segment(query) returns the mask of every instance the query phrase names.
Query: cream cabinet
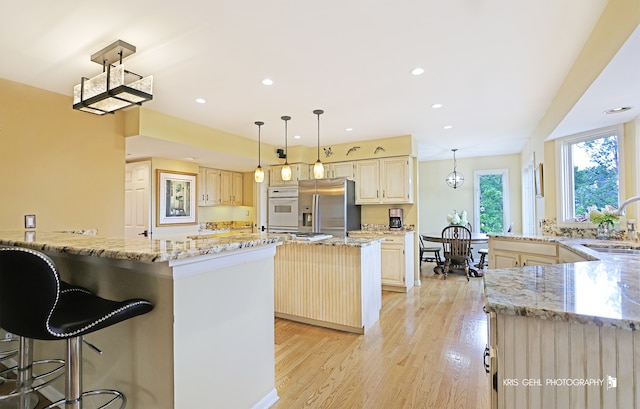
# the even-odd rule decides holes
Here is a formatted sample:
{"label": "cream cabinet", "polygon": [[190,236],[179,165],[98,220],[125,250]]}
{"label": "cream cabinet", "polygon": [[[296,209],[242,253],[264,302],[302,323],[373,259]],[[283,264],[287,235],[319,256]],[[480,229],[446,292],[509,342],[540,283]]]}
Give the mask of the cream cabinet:
{"label": "cream cabinet", "polygon": [[381,275],[382,289],[387,291],[406,292],[413,288],[414,284],[414,232],[406,232],[403,234],[392,233],[380,235],[363,232],[349,232],[349,237],[360,237],[377,238],[384,237],[381,247]]}
{"label": "cream cabinet", "polygon": [[347,162],[340,162],[334,163],[324,164],[325,174],[325,178],[338,178],[343,177],[349,180],[355,180],[355,163],[351,161]]}
{"label": "cream cabinet", "polygon": [[220,171],[221,178],[220,179],[220,189],[221,205],[242,205],[243,179],[243,173],[227,171]]}
{"label": "cream cabinet", "polygon": [[198,206],[212,206],[220,204],[220,187],[221,177],[220,170],[216,169],[207,168],[199,167],[198,184]]}
{"label": "cream cabinet", "polygon": [[523,240],[501,239],[492,237],[489,241],[489,268],[501,268],[520,267],[536,265],[549,265],[558,263],[558,247],[556,243],[535,242]]}
{"label": "cream cabinet", "polygon": [[294,164],[289,164],[291,168],[292,174],[291,180],[287,181],[282,180],[281,173],[282,167],[285,165],[270,165],[270,177],[269,182],[270,186],[297,185],[299,180],[305,180],[309,179],[309,165],[305,163],[292,163]]}
{"label": "cream cabinet", "polygon": [[395,157],[388,158],[356,161],[356,204],[394,204],[413,203],[413,160],[409,157]]}
{"label": "cream cabinet", "polygon": [[559,244],[558,249],[558,263],[560,264],[577,262],[582,261],[587,261],[588,259],[577,253]]}

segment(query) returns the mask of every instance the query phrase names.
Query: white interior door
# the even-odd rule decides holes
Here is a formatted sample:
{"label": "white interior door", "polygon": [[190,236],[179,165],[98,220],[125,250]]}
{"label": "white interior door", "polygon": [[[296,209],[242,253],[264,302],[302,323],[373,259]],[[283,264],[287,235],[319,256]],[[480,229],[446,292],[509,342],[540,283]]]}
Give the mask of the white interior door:
{"label": "white interior door", "polygon": [[151,163],[148,161],[142,162],[126,163],[125,169],[125,237],[136,237],[140,235],[146,235],[151,233],[149,228],[150,224],[150,214],[151,198],[150,194],[151,190]]}

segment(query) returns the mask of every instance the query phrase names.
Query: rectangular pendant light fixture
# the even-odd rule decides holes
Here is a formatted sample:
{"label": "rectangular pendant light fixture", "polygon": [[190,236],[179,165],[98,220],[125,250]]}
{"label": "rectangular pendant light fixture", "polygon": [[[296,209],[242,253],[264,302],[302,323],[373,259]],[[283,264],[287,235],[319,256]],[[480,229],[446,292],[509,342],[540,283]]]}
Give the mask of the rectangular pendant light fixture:
{"label": "rectangular pendant light fixture", "polygon": [[[91,60],[103,66],[103,72],[92,78],[81,77],[81,83],[74,86],[74,94],[73,109],[100,115],[113,112],[134,105],[140,105],[145,102],[153,99],[152,91],[153,81],[153,76],[144,77],[129,71],[125,70],[122,59],[136,52],[136,47],[123,41],[119,40],[92,55]],[[113,64],[119,61],[119,65]]]}

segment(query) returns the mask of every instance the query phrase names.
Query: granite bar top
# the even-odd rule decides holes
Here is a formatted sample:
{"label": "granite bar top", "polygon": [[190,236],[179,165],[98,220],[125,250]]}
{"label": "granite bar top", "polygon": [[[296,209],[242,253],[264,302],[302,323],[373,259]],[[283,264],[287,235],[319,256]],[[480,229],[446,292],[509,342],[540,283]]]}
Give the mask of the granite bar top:
{"label": "granite bar top", "polygon": [[339,237],[334,237],[322,240],[315,241],[293,240],[286,240],[285,243],[288,244],[293,244],[317,246],[352,247],[365,247],[377,242],[384,242],[384,237],[376,238],[352,237],[345,237],[341,236]]}
{"label": "granite bar top", "polygon": [[281,235],[264,233],[248,233],[201,240],[158,240],[146,238],[111,238],[79,234],[32,231],[0,231],[0,245],[23,247],[45,252],[58,252],[75,255],[80,255],[154,263],[213,254],[245,248],[276,244],[281,243],[288,238]]}
{"label": "granite bar top", "polygon": [[590,261],[562,264],[501,269],[489,269],[485,271],[484,284],[487,310],[498,313],[557,320],[632,330],[640,329],[640,255],[600,253],[594,247],[617,248],[639,248],[639,243],[545,236],[491,236],[502,239],[557,243],[578,253]]}

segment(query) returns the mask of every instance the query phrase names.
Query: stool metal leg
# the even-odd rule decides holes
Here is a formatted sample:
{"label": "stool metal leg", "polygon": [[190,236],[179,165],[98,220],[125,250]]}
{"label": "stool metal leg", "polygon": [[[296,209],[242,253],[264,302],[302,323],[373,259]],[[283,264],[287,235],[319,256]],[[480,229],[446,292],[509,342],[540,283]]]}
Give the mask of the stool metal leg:
{"label": "stool metal leg", "polygon": [[75,337],[67,339],[67,365],[65,385],[65,409],[81,409],[82,405],[81,401],[82,395],[82,379],[81,375],[82,365],[82,337]]}

